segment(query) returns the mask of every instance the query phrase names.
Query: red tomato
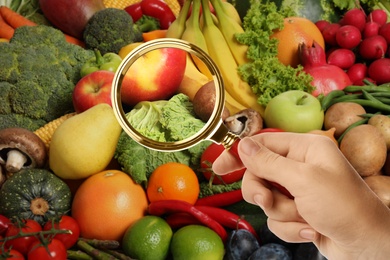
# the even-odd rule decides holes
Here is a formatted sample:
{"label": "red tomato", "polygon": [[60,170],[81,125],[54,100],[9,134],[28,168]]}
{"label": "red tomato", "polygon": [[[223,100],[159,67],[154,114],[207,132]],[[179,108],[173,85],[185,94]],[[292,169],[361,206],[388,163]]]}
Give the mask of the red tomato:
{"label": "red tomato", "polygon": [[11,260],[23,260],[25,259],[23,255],[21,253],[14,249],[10,249],[5,251],[4,252],[0,250],[0,259]]}
{"label": "red tomato", "polygon": [[46,246],[44,245],[39,241],[34,242],[31,246],[29,251],[27,257],[28,260],[54,260],[52,259],[61,260],[66,260],[67,258],[67,251],[64,244],[59,240],[57,239],[52,239]]}
{"label": "red tomato", "polygon": [[[17,234],[21,231],[25,233],[32,233],[42,231],[42,228],[38,222],[34,220],[30,219],[25,220],[18,224],[19,223],[14,223],[10,224],[6,232],[5,237],[8,237],[13,236]],[[35,236],[24,236],[14,239],[10,240],[6,242],[6,247],[9,248],[11,247],[24,255],[27,255],[29,247],[31,246],[31,244],[40,240]]]}
{"label": "red tomato", "polygon": [[201,157],[201,167],[203,170],[203,174],[206,179],[209,180],[213,177],[212,182],[214,184],[230,184],[238,181],[242,179],[243,175],[244,175],[245,169],[238,170],[224,175],[219,176],[214,173],[211,168],[213,163],[225,149],[223,145],[214,143],[206,148]]}
{"label": "red tomato", "polygon": [[55,234],[54,238],[59,240],[65,245],[66,249],[68,249],[72,247],[77,241],[79,237],[80,233],[80,228],[78,222],[72,217],[67,215],[63,215],[58,222],[49,220],[45,225],[44,224],[43,230],[48,230],[52,229],[54,222],[54,229],[61,230],[68,230],[72,233],[66,234]]}
{"label": "red tomato", "polygon": [[0,235],[1,235],[5,234],[6,230],[7,230],[10,223],[11,223],[10,219],[4,216],[5,215],[0,215]]}

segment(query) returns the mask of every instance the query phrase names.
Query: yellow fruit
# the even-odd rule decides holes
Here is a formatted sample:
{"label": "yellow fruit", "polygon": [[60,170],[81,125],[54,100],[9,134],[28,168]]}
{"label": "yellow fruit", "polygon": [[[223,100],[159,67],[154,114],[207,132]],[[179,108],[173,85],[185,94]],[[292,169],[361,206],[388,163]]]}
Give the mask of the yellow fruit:
{"label": "yellow fruit", "polygon": [[223,259],[224,253],[224,245],[222,240],[219,235],[209,228],[204,226],[198,225],[189,225],[181,228],[175,232],[172,238],[170,249],[174,260],[179,260],[183,259],[188,260],[205,260],[203,259],[212,260],[219,260]]}
{"label": "yellow fruit", "polygon": [[154,259],[152,260],[166,259],[169,252],[170,243],[173,233],[171,228],[164,219],[159,217],[149,215],[151,216],[146,216],[133,223],[126,231],[122,241],[122,248],[125,254],[132,258],[145,260]]}
{"label": "yellow fruit", "polygon": [[136,43],[132,43],[125,46],[121,48],[119,52],[118,53],[119,56],[123,59],[133,50],[140,45],[144,43],[142,42],[134,42]]}

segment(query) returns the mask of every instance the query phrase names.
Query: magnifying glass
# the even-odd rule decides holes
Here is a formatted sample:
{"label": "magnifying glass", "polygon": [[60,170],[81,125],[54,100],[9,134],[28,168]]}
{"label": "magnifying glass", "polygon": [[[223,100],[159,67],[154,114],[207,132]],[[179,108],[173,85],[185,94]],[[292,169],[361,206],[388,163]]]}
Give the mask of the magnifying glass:
{"label": "magnifying glass", "polygon": [[[230,149],[240,136],[236,133],[231,131],[227,124],[222,121],[222,113],[224,112],[225,98],[225,93],[223,79],[216,65],[206,52],[200,48],[188,42],[178,39],[164,38],[147,42],[140,45],[133,50],[124,58],[115,75],[113,82],[111,96],[113,109],[118,121],[125,132],[135,141],[145,147],[155,150],[165,152],[173,152],[187,149],[205,140],[212,141],[223,145],[226,149]],[[173,48],[187,53],[185,54],[197,58],[207,67],[214,83],[215,91],[215,101],[214,107],[208,120],[204,122],[193,113],[190,102],[177,93],[173,95],[166,100],[142,100],[135,105],[126,104],[123,99],[124,91],[127,91],[126,95],[138,95],[138,90],[135,83],[132,89],[127,83],[128,77],[136,78],[140,70],[154,70],[150,68],[142,68],[141,62],[156,59],[149,57],[152,53]],[[163,134],[157,136],[153,134],[148,134],[140,127],[142,119],[150,116],[153,112],[157,115],[152,117],[157,120],[148,123],[147,127],[160,129],[167,132],[165,135],[172,136],[172,131],[178,124],[183,130],[176,134],[174,139],[166,138]],[[197,131],[188,136],[180,136],[181,132],[194,126]],[[176,109],[177,121],[170,118]],[[148,75],[141,75],[147,79]],[[195,117],[192,119],[187,119],[191,116]],[[160,55],[160,61],[164,58]],[[153,75],[149,75],[149,79],[153,77]]]}

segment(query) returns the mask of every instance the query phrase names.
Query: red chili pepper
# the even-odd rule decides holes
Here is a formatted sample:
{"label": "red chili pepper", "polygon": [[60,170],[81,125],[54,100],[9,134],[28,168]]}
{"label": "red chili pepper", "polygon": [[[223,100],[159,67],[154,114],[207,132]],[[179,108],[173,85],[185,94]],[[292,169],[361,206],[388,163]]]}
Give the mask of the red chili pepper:
{"label": "red chili pepper", "polygon": [[156,18],[159,20],[161,29],[167,29],[176,18],[176,17],[171,8],[162,0],[142,0],[140,3],[143,15],[147,15]]}
{"label": "red chili pepper", "polygon": [[206,197],[200,198],[196,201],[195,206],[208,206],[219,207],[223,207],[239,202],[243,200],[243,197],[241,189],[237,189],[237,190],[230,191],[222,193],[211,195]]}
{"label": "red chili pepper", "polygon": [[206,214],[218,222],[223,226],[230,229],[245,229],[247,230],[254,235],[260,243],[260,239],[257,233],[251,224],[247,221],[236,214],[232,212],[225,209],[221,208],[206,206],[195,206],[195,208]]}
{"label": "red chili pepper", "polygon": [[133,22],[137,22],[142,16],[143,14],[140,1],[136,3],[132,4],[124,8],[125,11],[132,17],[133,21]]}
{"label": "red chili pepper", "polygon": [[148,209],[149,214],[159,216],[169,213],[175,213],[184,212],[190,214],[194,217],[204,225],[210,228],[216,232],[221,238],[225,242],[227,239],[227,232],[223,226],[218,222],[212,218],[208,215],[199,210],[193,205],[187,202],[178,200],[163,200],[159,201],[154,201],[149,204]]}
{"label": "red chili pepper", "polygon": [[175,229],[188,225],[196,224],[194,225],[201,224],[202,226],[202,223],[197,219],[193,216],[187,213],[183,212],[179,212],[177,213],[173,213],[169,215],[165,218],[166,222],[173,228]]}

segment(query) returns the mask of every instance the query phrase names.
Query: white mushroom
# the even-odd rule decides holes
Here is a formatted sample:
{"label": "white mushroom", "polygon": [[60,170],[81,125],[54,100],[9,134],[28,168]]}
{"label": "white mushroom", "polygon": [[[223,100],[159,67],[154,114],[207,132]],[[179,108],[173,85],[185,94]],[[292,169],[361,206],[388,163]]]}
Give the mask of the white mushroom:
{"label": "white mushroom", "polygon": [[46,162],[47,156],[45,144],[43,142],[37,135],[29,130],[22,128],[17,127],[13,128],[7,128],[0,130],[0,164],[4,165],[6,172],[13,173],[20,171],[23,168],[40,168],[44,166]]}

